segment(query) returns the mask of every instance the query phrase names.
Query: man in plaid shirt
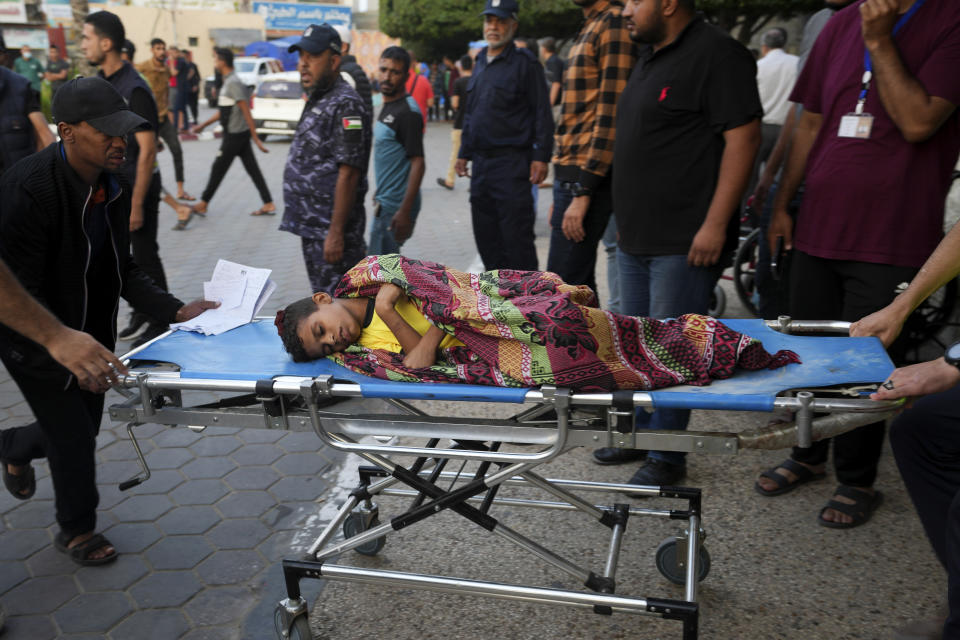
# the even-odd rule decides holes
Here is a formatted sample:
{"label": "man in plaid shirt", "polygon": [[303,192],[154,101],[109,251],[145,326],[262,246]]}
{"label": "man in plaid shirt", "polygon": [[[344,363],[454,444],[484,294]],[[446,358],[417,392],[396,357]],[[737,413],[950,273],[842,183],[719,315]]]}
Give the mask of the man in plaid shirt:
{"label": "man in plaid shirt", "polygon": [[619,0],[573,0],[583,11],[585,21],[569,53],[568,65],[563,75],[562,109],[555,137],[553,210],[551,217],[551,234],[547,270],[558,273],[569,284],[585,284],[596,290],[594,267],[598,245],[613,210],[610,171],[613,159],[616,110],[617,101],[636,62],[637,51],[621,16],[623,5]]}

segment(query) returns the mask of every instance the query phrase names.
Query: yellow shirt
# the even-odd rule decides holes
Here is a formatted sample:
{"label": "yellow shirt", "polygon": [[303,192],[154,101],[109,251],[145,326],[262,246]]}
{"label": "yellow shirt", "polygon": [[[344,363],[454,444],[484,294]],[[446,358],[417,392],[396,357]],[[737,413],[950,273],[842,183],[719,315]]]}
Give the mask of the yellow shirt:
{"label": "yellow shirt", "polygon": [[[400,354],[402,348],[396,337],[379,315],[374,311],[369,325],[363,328],[358,342],[361,346],[373,349],[381,349]],[[432,325],[426,318],[408,298],[403,298],[396,304],[395,309],[399,314],[419,335],[423,336]],[[446,334],[440,343],[439,348],[446,348],[456,346],[464,346],[464,344],[453,336]]]}

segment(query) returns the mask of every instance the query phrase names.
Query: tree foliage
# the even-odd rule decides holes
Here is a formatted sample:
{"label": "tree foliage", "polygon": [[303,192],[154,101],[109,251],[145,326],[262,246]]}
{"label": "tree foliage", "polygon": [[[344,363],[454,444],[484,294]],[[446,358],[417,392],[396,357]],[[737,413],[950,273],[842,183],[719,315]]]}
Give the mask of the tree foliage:
{"label": "tree foliage", "polygon": [[697,0],[697,8],[704,13],[710,22],[730,33],[745,45],[750,39],[773,19],[787,20],[796,16],[814,12],[824,7],[824,0]]}
{"label": "tree foliage", "polygon": [[[420,59],[428,60],[447,55],[455,58],[467,52],[467,42],[483,39],[481,13],[485,5],[484,0],[380,0],[380,28],[386,35],[403,39],[404,45],[414,49]],[[518,32],[520,36],[537,38],[550,35],[560,38],[569,37],[576,33],[582,20],[582,11],[570,0],[521,0],[520,27]]]}
{"label": "tree foliage", "polygon": [[[459,56],[465,52],[468,42],[482,39],[482,19],[479,15],[485,4],[484,0],[380,0],[380,29],[388,35],[402,39],[406,46],[413,48],[421,59],[437,59],[442,55]],[[708,20],[732,34],[745,43],[772,19],[787,19],[823,8],[823,0],[697,0],[697,8],[705,14]],[[560,40],[574,37],[582,22],[582,10],[571,0],[520,0],[520,36],[529,37],[553,36]]]}

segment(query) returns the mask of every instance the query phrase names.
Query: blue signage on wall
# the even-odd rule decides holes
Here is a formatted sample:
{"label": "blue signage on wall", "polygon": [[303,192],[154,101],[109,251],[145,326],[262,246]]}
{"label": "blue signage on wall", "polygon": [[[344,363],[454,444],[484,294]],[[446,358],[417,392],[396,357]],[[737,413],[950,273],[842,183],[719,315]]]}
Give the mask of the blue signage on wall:
{"label": "blue signage on wall", "polygon": [[266,2],[254,1],[252,11],[264,17],[266,31],[301,31],[312,24],[328,23],[334,25],[352,26],[352,10],[350,6],[303,3],[275,2]]}

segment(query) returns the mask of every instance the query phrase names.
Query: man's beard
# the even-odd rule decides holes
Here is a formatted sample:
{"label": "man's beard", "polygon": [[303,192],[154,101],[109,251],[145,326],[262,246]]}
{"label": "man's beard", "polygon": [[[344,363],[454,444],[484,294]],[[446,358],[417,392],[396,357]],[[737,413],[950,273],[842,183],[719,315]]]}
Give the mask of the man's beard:
{"label": "man's beard", "polygon": [[655,21],[652,25],[643,29],[636,26],[634,32],[630,34],[630,38],[637,43],[654,45],[663,41],[666,36],[666,24],[662,16],[658,14]]}
{"label": "man's beard", "polygon": [[[381,82],[380,89],[381,94],[388,97],[392,97],[396,95],[400,92],[402,85],[399,84],[395,85],[385,85]],[[387,86],[391,87],[389,90],[385,90]]]}
{"label": "man's beard", "polygon": [[337,77],[339,76],[339,71],[333,71],[326,75],[317,77],[316,81],[312,88],[310,88],[310,93],[318,95],[324,93],[330,89],[335,82]]}

